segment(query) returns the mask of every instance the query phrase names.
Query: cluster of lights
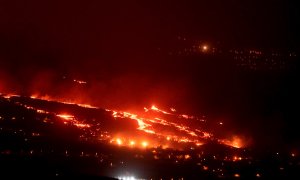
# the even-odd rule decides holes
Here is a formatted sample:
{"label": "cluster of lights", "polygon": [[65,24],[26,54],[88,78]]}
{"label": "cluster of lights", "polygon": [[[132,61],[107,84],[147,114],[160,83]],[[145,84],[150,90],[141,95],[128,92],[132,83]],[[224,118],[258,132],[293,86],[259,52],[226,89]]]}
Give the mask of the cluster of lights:
{"label": "cluster of lights", "polygon": [[131,176],[121,176],[116,179],[123,180],[136,180],[135,177]]}
{"label": "cluster of lights", "polygon": [[149,142],[144,140],[143,141],[139,141],[131,140],[128,141],[123,138],[112,138],[114,139],[110,140],[110,144],[111,143],[121,146],[137,147],[147,148],[149,146]]}

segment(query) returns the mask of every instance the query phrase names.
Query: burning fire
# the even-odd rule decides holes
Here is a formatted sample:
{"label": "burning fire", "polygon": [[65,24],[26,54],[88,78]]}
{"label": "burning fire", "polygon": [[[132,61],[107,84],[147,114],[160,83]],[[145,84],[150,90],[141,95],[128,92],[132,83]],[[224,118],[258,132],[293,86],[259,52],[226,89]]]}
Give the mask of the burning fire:
{"label": "burning fire", "polygon": [[[35,95],[31,95],[30,98],[34,99],[38,99],[46,101],[54,101],[59,102],[65,104],[75,105],[85,108],[99,109],[99,108],[88,104],[84,104],[72,102],[66,101],[59,99],[51,98],[48,96],[40,96],[37,94],[33,94]],[[13,96],[18,96],[16,95],[15,95]]]}
{"label": "burning fire", "polygon": [[226,140],[228,139],[224,140],[220,140],[220,143],[230,146],[237,148],[242,148],[243,146],[243,144],[242,139],[236,136],[235,136],[231,139],[233,140]]}
{"label": "burning fire", "polygon": [[75,117],[71,115],[65,114],[58,114],[57,116],[64,119],[64,120],[71,121],[69,120],[74,120]]}
{"label": "burning fire", "polygon": [[[148,134],[152,134],[161,139],[165,139],[165,140],[180,144],[185,143],[190,143],[199,146],[203,145],[205,140],[210,140],[217,139],[219,143],[223,144],[237,148],[242,148],[242,143],[241,138],[235,137],[231,140],[225,139],[218,139],[211,133],[196,128],[192,128],[183,124],[184,123],[178,123],[170,121],[161,117],[153,117],[151,112],[162,114],[162,116],[169,116],[173,117],[180,118],[195,120],[200,120],[193,116],[182,114],[175,114],[176,110],[174,108],[170,109],[173,112],[169,112],[158,108],[158,107],[154,105],[149,108],[144,107],[144,113],[138,114],[134,114],[126,112],[111,110],[106,109],[106,111],[111,112],[113,117],[118,118],[128,118],[133,120],[137,122],[138,126],[138,130],[142,131]],[[157,125],[172,129],[177,133],[173,133],[154,130]],[[134,144],[130,144],[131,146]],[[147,114],[150,113],[151,115]]]}
{"label": "burning fire", "polygon": [[[25,104],[20,104],[26,108],[34,110],[38,113],[47,114],[53,114],[57,117],[62,120],[64,124],[69,124],[85,130],[89,134],[91,134],[96,137],[100,137],[101,140],[106,140],[112,144],[119,146],[146,148],[161,147],[173,147],[188,146],[197,147],[202,145],[209,141],[216,141],[222,144],[237,148],[240,148],[244,146],[243,142],[240,138],[235,136],[231,139],[219,139],[211,133],[200,128],[196,128],[189,124],[190,122],[199,121],[203,123],[207,121],[202,118],[199,118],[194,116],[183,114],[179,114],[174,108],[170,108],[170,111],[161,109],[154,105],[149,108],[144,106],[144,111],[139,113],[134,113],[123,111],[105,109],[111,116],[117,120],[122,121],[122,119],[126,119],[134,121],[137,123],[137,131],[145,134],[145,138],[133,135],[124,135],[120,136],[111,132],[104,132],[99,130],[99,123],[90,123],[88,124],[78,118],[74,115],[67,113],[48,112],[47,110],[29,106]],[[83,108],[100,109],[100,108],[86,104],[79,104],[71,102],[61,101],[45,96],[41,97],[37,95],[33,95],[29,98],[47,101],[53,101],[65,104],[77,105]],[[3,95],[1,96],[7,99],[14,97],[21,97],[18,95],[9,94],[11,95]],[[187,120],[189,121],[182,121]]]}
{"label": "burning fire", "polygon": [[79,128],[88,128],[92,127],[88,124],[82,123],[80,121],[76,120],[75,116],[67,114],[58,114],[55,116],[62,118],[64,120],[64,124],[71,123],[73,125],[78,127]]}

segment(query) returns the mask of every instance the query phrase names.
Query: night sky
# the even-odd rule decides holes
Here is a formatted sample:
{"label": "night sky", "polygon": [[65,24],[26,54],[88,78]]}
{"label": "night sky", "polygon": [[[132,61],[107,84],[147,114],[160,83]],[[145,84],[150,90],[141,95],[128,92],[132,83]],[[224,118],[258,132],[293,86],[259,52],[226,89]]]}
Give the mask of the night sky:
{"label": "night sky", "polygon": [[126,60],[146,56],[171,38],[179,36],[185,36],[196,39],[218,41],[228,46],[296,48],[300,45],[297,36],[299,21],[299,12],[296,5],[288,1],[277,0],[253,1],[242,1],[232,0],[224,2],[214,1],[160,1],[90,1],[86,2],[78,1],[46,1],[1,1],[0,17],[1,27],[1,56],[5,59],[13,60],[19,62],[39,62],[43,58],[49,63],[43,63],[57,68],[57,62],[76,63],[99,61],[114,60],[119,61],[119,57]]}
{"label": "night sky", "polygon": [[[298,139],[295,119],[300,119],[294,104],[300,100],[297,85],[298,66],[291,71],[280,74],[240,74],[232,70],[224,61],[217,64],[208,60],[197,62],[192,59],[179,59],[163,55],[159,52],[176,46],[175,39],[179,37],[206,42],[227,48],[272,48],[284,50],[299,50],[299,10],[294,2],[279,0],[254,0],[240,1],[236,0],[220,1],[213,0],[207,1],[197,0],[187,1],[179,0],[151,1],[39,1],[24,1],[0,0],[0,91],[15,92],[26,94],[37,93],[59,96],[66,95],[71,98],[77,97],[81,100],[104,106],[123,108],[136,108],[146,104],[156,103],[165,106],[174,106],[193,113],[207,113],[212,120],[220,120],[228,122],[230,130],[265,142],[282,143],[295,143]],[[62,76],[89,81],[86,88],[74,88],[63,84]]]}

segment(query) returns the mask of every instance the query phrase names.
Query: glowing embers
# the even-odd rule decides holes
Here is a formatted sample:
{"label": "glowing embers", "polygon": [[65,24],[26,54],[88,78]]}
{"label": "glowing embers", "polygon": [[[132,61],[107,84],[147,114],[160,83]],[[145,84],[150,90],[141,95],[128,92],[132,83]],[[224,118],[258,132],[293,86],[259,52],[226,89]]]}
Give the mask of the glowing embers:
{"label": "glowing embers", "polygon": [[75,120],[75,117],[73,115],[63,114],[58,114],[57,116],[64,119],[68,121],[73,120]]}
{"label": "glowing embers", "polygon": [[62,118],[64,120],[64,124],[68,124],[68,123],[72,125],[77,126],[79,128],[90,128],[91,126],[91,125],[84,123],[79,122],[81,121],[76,120],[75,116],[67,114],[58,114],[55,116]]}
{"label": "glowing embers", "polygon": [[87,82],[85,81],[74,79],[73,82],[80,84],[87,84]]}
{"label": "glowing embers", "polygon": [[2,97],[6,99],[10,99],[12,97],[20,97],[20,95],[12,94],[1,94]]}
{"label": "glowing embers", "polygon": [[77,126],[79,128],[89,128],[92,127],[88,124],[82,123],[73,123],[73,125]]}
{"label": "glowing embers", "polygon": [[57,102],[65,104],[74,105],[76,105],[80,107],[94,109],[98,109],[100,108],[87,104],[77,103],[64,100],[61,99],[51,98],[49,96],[45,95],[46,96],[41,96],[37,94],[33,94],[35,95],[31,95],[30,98],[35,99],[37,99],[47,101]]}
{"label": "glowing embers", "polygon": [[184,114],[180,115],[179,116],[185,119],[194,119],[194,116],[191,116]]}
{"label": "glowing embers", "polygon": [[160,112],[164,114],[171,114],[171,113],[164,111],[158,108],[154,105],[152,105],[151,108],[151,110],[158,112]]}
{"label": "glowing embers", "polygon": [[[147,133],[155,134],[156,133],[152,130],[148,129],[145,129],[151,126],[151,125],[147,123],[144,122],[144,118],[140,118],[135,114],[130,113],[126,112],[121,112],[113,111],[113,117],[118,118],[127,118],[132,119],[137,121],[139,128],[138,126],[138,130],[141,130]],[[110,111],[109,109],[108,111]]]}
{"label": "glowing embers", "polygon": [[143,140],[133,140],[132,138],[128,138],[128,139],[124,137],[116,137],[118,138],[114,138],[110,140],[110,143],[113,144],[120,146],[124,146],[132,148],[153,148],[153,146],[150,146],[150,145],[149,141]]}
{"label": "glowing embers", "polygon": [[[64,124],[68,124],[68,123],[78,127],[79,128],[89,128],[92,126],[90,125],[85,123],[79,122],[81,121],[76,120],[75,116],[68,114],[55,114],[53,111],[52,113],[48,111],[42,109],[38,109],[34,107],[19,103],[21,104],[19,105],[21,105],[27,109],[34,110],[38,113],[43,114],[54,114],[58,117],[64,120]],[[45,119],[44,122],[47,122]]]}
{"label": "glowing embers", "polygon": [[44,114],[50,114],[50,112],[40,109],[37,109],[31,106],[20,104],[21,105],[27,109],[35,110],[37,113]]}

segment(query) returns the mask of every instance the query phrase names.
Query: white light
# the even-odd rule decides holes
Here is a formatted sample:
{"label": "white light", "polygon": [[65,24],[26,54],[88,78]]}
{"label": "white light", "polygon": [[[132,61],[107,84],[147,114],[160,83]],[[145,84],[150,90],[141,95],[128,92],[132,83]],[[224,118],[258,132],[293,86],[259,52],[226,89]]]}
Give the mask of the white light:
{"label": "white light", "polygon": [[125,176],[123,177],[118,177],[118,179],[123,180],[135,180],[135,177],[131,176]]}

